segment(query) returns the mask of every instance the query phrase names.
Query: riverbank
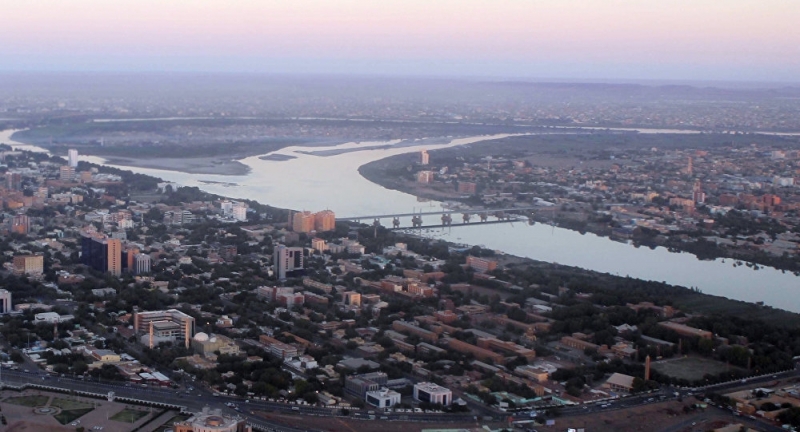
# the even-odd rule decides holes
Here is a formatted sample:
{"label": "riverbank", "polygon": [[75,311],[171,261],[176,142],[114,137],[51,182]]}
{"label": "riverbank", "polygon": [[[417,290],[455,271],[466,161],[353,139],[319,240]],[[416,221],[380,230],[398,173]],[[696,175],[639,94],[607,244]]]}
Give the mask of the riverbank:
{"label": "riverbank", "polygon": [[191,174],[204,174],[234,176],[242,176],[250,173],[250,168],[246,165],[236,160],[232,160],[227,158],[213,157],[191,158],[128,158],[114,157],[107,159],[107,163],[120,166],[175,171]]}
{"label": "riverbank", "polygon": [[[624,195],[619,204],[610,204],[595,201],[603,192],[599,190],[591,197],[582,180],[572,184],[566,183],[567,173],[575,172],[588,178],[598,178],[600,172],[618,171],[625,162],[609,156],[615,151],[622,154],[623,144],[608,140],[606,136],[591,137],[591,141],[565,138],[559,140],[535,138],[499,140],[440,151],[431,150],[431,168],[417,166],[416,155],[398,155],[370,162],[359,167],[359,173],[365,179],[382,187],[427,200],[454,201],[476,208],[508,207],[519,204],[535,205],[533,196],[559,205],[542,207],[529,216],[535,221],[581,233],[592,233],[598,236],[652,248],[662,247],[671,252],[684,252],[706,261],[730,258],[733,266],[745,265],[758,271],[766,267],[800,276],[800,265],[793,255],[769,253],[756,245],[743,242],[728,245],[713,241],[719,233],[710,229],[657,230],[645,226],[632,226],[631,219],[652,219],[652,213],[680,211],[660,197],[663,208],[632,201]],[[661,148],[678,149],[695,148],[706,149],[714,147],[714,136],[698,136],[677,140],[643,136],[629,136],[625,144],[627,152],[634,153],[644,148]],[[426,183],[417,182],[415,173],[422,169],[433,169],[434,181]],[[465,179],[477,186],[477,193],[460,193],[456,185]],[[690,217],[703,217],[704,208],[698,206],[697,214],[689,214]],[[472,165],[465,173],[453,174],[468,163]],[[782,144],[773,137],[763,138],[767,143]],[[512,158],[518,167],[509,169]]]}

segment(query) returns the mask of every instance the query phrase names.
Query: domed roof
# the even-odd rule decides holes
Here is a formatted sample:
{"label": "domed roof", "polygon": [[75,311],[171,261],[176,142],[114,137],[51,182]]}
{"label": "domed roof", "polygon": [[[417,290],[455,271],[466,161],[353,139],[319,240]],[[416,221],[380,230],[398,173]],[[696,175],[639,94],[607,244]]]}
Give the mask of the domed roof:
{"label": "domed roof", "polygon": [[199,332],[194,336],[194,340],[201,342],[207,341],[209,338],[208,334],[207,334],[203,332]]}

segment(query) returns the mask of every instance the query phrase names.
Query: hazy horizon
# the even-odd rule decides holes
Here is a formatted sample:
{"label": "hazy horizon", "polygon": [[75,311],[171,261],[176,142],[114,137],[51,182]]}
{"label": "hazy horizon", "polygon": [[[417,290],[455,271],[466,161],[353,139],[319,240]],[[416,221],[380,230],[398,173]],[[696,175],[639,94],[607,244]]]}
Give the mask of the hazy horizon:
{"label": "hazy horizon", "polygon": [[564,0],[439,0],[434,2],[417,0],[370,2],[356,0],[240,1],[104,1],[97,0],[0,2],[9,19],[0,28],[0,72],[159,72],[398,76],[500,79],[590,81],[631,81],[795,83],[800,72],[800,32],[794,23],[800,14],[800,4],[782,0],[678,0],[671,2]]}

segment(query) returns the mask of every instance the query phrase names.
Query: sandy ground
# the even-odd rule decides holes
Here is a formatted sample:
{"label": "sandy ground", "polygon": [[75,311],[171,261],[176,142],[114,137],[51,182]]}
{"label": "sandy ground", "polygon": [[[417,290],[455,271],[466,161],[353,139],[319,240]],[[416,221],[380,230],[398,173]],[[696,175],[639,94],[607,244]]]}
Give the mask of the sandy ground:
{"label": "sandy ground", "polygon": [[258,413],[261,417],[284,424],[300,428],[307,428],[332,432],[413,432],[425,429],[462,429],[477,430],[487,424],[493,431],[506,425],[498,423],[475,422],[467,423],[433,423],[389,421],[354,420],[341,417],[332,418],[328,417],[314,417],[308,416],[302,417],[285,414],[269,413]]}
{"label": "sandy ground", "polygon": [[584,428],[588,431],[595,432],[677,432],[706,431],[733,422],[733,418],[720,410],[714,409],[692,411],[687,414],[683,413],[683,405],[692,405],[693,401],[667,402],[628,409],[597,412],[581,416],[576,416],[557,418],[555,426],[548,428],[536,428],[540,430],[561,431],[567,428]]}
{"label": "sandy ground", "polygon": [[107,161],[112,165],[129,166],[154,169],[177,171],[194,174],[237,175],[246,175],[251,170],[248,166],[240,162],[217,157],[204,157],[202,158],[111,158]]}

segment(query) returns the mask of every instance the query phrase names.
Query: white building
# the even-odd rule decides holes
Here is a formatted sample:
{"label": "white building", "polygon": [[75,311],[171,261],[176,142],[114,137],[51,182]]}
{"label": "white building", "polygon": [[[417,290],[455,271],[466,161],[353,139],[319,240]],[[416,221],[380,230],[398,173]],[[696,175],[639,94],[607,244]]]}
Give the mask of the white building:
{"label": "white building", "polygon": [[299,247],[287,247],[284,245],[279,244],[275,246],[273,254],[274,270],[280,280],[286,279],[287,273],[304,268],[303,248]]}
{"label": "white building", "polygon": [[149,255],[142,253],[135,255],[134,260],[134,274],[140,274],[149,273],[151,270],[151,259]]}
{"label": "white building", "polygon": [[0,314],[4,314],[9,313],[12,309],[12,297],[9,291],[4,289],[0,289]]}
{"label": "white building", "polygon": [[73,315],[60,315],[55,312],[44,312],[40,313],[34,315],[34,323],[46,323],[48,324],[61,323],[75,319]]}
{"label": "white building", "polygon": [[230,215],[232,211],[233,207],[233,203],[230,201],[225,200],[227,201],[222,201],[221,205],[221,209],[223,213],[223,215]]}
{"label": "white building", "polygon": [[247,210],[248,208],[246,203],[238,202],[232,206],[232,214],[234,219],[238,221],[247,221]]}
{"label": "white building", "polygon": [[74,168],[76,168],[78,164],[78,153],[77,149],[69,149],[68,152],[68,166]]}
{"label": "white building", "polygon": [[401,396],[398,392],[385,388],[375,391],[367,391],[365,401],[370,404],[378,408],[387,408],[395,405],[401,403]]}
{"label": "white building", "polygon": [[452,394],[451,390],[429,382],[423,382],[414,385],[413,394],[414,399],[421,402],[427,402],[433,404],[440,404],[444,406],[449,406],[452,402]]}

